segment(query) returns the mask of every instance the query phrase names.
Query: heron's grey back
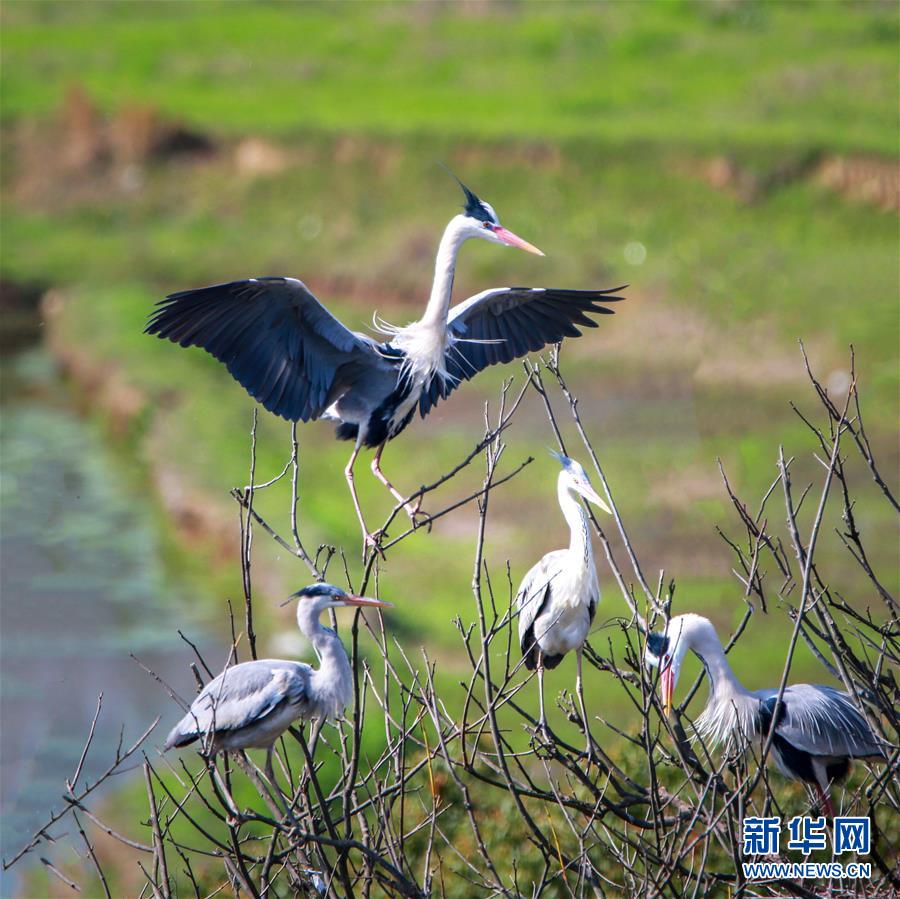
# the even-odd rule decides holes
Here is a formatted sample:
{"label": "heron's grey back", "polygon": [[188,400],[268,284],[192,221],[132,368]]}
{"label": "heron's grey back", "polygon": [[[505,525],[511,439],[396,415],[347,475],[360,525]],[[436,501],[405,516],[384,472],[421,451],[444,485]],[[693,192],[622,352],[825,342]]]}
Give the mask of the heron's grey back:
{"label": "heron's grey back", "polygon": [[188,712],[169,734],[164,749],[185,745],[211,731],[218,732],[235,731],[261,720],[285,702],[300,705],[308,698],[311,669],[306,663],[267,659],[248,662],[231,667],[211,681],[197,697]]}
{"label": "heron's grey back", "polygon": [[[826,685],[797,684],[786,687],[783,697],[783,712],[777,726],[777,733],[795,747],[814,756],[867,757],[882,755],[882,749],[863,716],[854,705],[848,694]],[[773,705],[778,693],[777,689],[756,691],[763,701]]]}

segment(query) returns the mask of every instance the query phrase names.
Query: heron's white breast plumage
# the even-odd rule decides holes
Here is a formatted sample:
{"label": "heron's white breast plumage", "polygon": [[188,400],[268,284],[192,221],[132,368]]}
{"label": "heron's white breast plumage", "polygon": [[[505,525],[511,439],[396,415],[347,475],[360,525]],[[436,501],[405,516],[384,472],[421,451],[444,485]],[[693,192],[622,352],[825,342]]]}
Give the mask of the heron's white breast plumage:
{"label": "heron's white breast plumage", "polygon": [[336,719],[341,717],[352,699],[352,680],[347,677],[336,677],[327,669],[323,672],[321,668],[314,671],[311,677],[310,689],[311,697],[310,703],[312,707],[311,716],[322,718]]}
{"label": "heron's white breast plumage", "polygon": [[720,688],[718,696],[713,695],[695,722],[696,732],[709,749],[724,743],[729,751],[742,753],[759,734],[759,699],[749,693]]}
{"label": "heron's white breast plumage", "polygon": [[560,565],[553,578],[549,600],[534,624],[535,638],[543,651],[549,654],[563,654],[580,647],[586,638],[590,625],[589,605],[592,597],[600,598],[594,564],[585,564],[585,560],[567,550],[561,550],[559,559]]}
{"label": "heron's white breast plumage", "polygon": [[405,354],[401,368],[401,377],[407,378],[412,386],[420,387],[428,383],[436,376],[447,380],[450,376],[446,367],[446,356],[455,339],[446,327],[439,327],[427,321],[417,321],[403,327],[393,326],[379,319],[377,323],[378,330],[389,336],[391,345]]}
{"label": "heron's white breast plumage", "polygon": [[377,317],[373,322],[379,331],[390,338],[391,346],[402,351],[404,355],[398,378],[398,383],[405,383],[410,390],[393,412],[390,423],[391,430],[400,426],[414,409],[422,393],[436,377],[446,381],[450,379],[446,364],[446,357],[455,339],[445,327],[440,327],[424,320],[402,327],[392,325]]}
{"label": "heron's white breast plumage", "polygon": [[562,573],[560,580],[561,584],[561,590],[564,595],[562,601],[573,607],[582,607],[587,605],[592,597],[598,594],[597,578],[592,559],[588,561],[580,558],[572,558],[571,563]]}

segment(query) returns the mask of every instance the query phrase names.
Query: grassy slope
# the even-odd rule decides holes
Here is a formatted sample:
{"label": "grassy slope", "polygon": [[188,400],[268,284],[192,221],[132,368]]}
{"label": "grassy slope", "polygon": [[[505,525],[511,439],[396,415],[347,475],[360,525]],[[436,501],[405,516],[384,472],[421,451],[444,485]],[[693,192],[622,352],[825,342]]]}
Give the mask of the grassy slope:
{"label": "grassy slope", "polygon": [[74,76],[111,109],[130,99],[150,100],[162,109],[218,131],[297,133],[312,127],[366,130],[553,139],[583,137],[615,143],[637,140],[666,144],[832,147],[895,153],[896,140],[884,111],[896,108],[895,53],[897,22],[889,7],[874,3],[694,3],[628,4],[512,4],[469,11],[421,4],[308,4],[287,9],[279,3],[41,3],[5,4],[3,117],[51,111]]}
{"label": "grassy slope", "polygon": [[[280,271],[314,277],[365,273],[415,299],[427,289],[433,243],[457,201],[433,160],[448,159],[499,209],[505,222],[549,252],[544,261],[476,245],[465,249],[457,295],[507,280],[574,285],[631,281],[630,301],[616,318],[567,351],[568,371],[648,572],[677,576],[683,608],[709,609],[724,624],[740,612],[740,597],[713,525],[728,518],[712,461],[721,455],[740,489],[757,496],[773,476],[776,443],[810,449],[786,399],[807,396],[793,340],[803,334],[825,373],[844,367],[847,342],[858,345],[876,439],[890,451],[896,412],[896,221],[801,180],[747,207],[688,174],[699,153],[730,151],[757,168],[816,149],[894,151],[895,133],[885,109],[895,109],[894,18],[874,5],[682,4],[567,7],[564,15],[534,6],[478,16],[387,6],[304,7],[131,4],[7,4],[4,8],[2,117],[8,122],[51,111],[70,82],[80,80],[107,108],[142,100],[220,134],[279,134],[303,161],[278,176],[239,178],[228,161],[147,171],[145,189],[132,195],[106,184],[93,198],[63,189],[54,200],[6,204],[2,272],[64,285],[72,298],[59,324],[64,333],[146,390],[154,404],[152,439],[143,450],[182,470],[216,497],[244,479],[250,402],[212,360],[146,339],[139,333],[150,303],[166,290],[217,279]],[[449,621],[457,612],[468,618],[471,536],[462,513],[427,535],[418,535],[390,562],[381,589],[398,599],[397,620],[409,637],[452,659],[458,643]],[[551,536],[534,518],[535,503],[552,503],[554,471],[541,450],[550,438],[533,399],[510,438],[509,462],[536,453],[535,471],[498,496],[490,562],[498,570],[509,556],[516,580],[535,556],[563,541],[560,521]],[[389,449],[384,467],[403,485],[417,485],[458,457],[480,433],[480,403],[495,396],[500,374],[492,371]],[[305,534],[355,547],[355,521],[339,474],[347,452],[322,424],[303,429],[310,471],[304,495]],[[264,416],[260,471],[275,472],[287,450],[287,428]],[[861,515],[870,532],[886,534],[875,555],[897,570],[890,526],[876,502],[866,502]],[[783,654],[779,641],[745,640],[736,652],[738,665],[762,654],[776,667]],[[560,139],[560,151],[537,167],[521,148]],[[336,304],[345,321],[365,323],[374,304]],[[365,507],[386,508],[381,489],[362,477]],[[293,585],[305,574],[269,555],[281,581]],[[625,262],[625,246],[638,240],[648,252],[640,267]],[[370,137],[348,147],[328,131],[368,132]],[[445,495],[459,495],[480,477],[472,470]],[[415,593],[423,572],[437,571],[426,598]],[[621,614],[622,602],[608,589],[607,615]],[[401,321],[418,306],[380,310]],[[817,670],[804,654],[797,675]],[[551,688],[570,682],[566,665]]]}

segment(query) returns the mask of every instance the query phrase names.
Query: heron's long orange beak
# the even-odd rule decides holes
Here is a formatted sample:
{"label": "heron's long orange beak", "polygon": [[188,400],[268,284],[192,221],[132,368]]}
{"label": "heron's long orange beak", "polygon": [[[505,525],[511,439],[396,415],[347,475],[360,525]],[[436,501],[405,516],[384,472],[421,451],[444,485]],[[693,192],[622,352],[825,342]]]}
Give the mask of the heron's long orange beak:
{"label": "heron's long orange beak", "polygon": [[661,689],[663,710],[666,717],[670,715],[672,708],[672,700],[674,688],[674,676],[671,662],[661,671]]}
{"label": "heron's long orange beak", "polygon": [[508,245],[519,248],[528,252],[541,256],[545,255],[542,251],[502,226],[495,226],[492,230],[495,235]]}
{"label": "heron's long orange beak", "polygon": [[367,597],[350,594],[345,594],[342,599],[345,604],[349,605],[365,607],[392,608],[393,604],[389,602]]}

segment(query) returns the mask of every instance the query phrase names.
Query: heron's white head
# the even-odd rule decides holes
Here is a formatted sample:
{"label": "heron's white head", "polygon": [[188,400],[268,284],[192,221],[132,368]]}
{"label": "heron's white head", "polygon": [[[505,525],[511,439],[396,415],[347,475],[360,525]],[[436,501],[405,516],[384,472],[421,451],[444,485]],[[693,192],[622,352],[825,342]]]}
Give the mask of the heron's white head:
{"label": "heron's white head", "polygon": [[567,489],[580,495],[609,514],[613,513],[605,501],[601,498],[592,485],[586,471],[580,463],[566,456],[551,450],[551,454],[558,460],[562,468],[559,477],[559,483]]}
{"label": "heron's white head", "polygon": [[298,599],[297,618],[301,629],[311,620],[317,621],[320,614],[327,609],[344,606],[387,608],[392,607],[391,603],[376,599],[351,594],[335,586],[325,583],[316,583],[303,588],[292,595],[289,600]]}
{"label": "heron's white head", "polygon": [[502,226],[493,207],[487,202],[482,200],[456,177],[464,193],[466,201],[463,212],[454,219],[455,228],[463,239],[476,238],[499,244],[515,247],[540,256],[545,255],[542,251]]}
{"label": "heron's white head", "polygon": [[664,633],[653,633],[648,636],[645,654],[645,665],[660,668],[660,688],[664,713],[668,715],[671,710],[673,696],[684,658],[689,649],[696,653],[702,660],[717,647],[721,653],[721,646],[714,627],[708,619],[696,614],[688,613],[671,618]]}

